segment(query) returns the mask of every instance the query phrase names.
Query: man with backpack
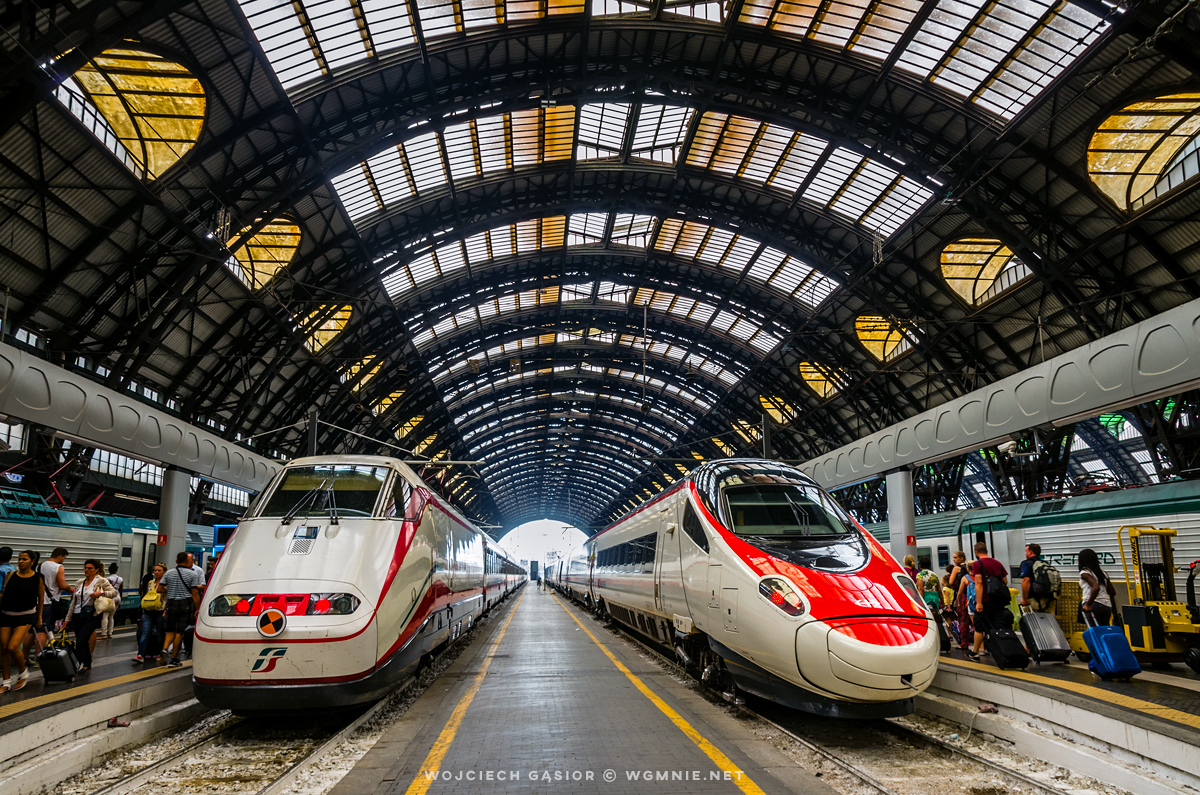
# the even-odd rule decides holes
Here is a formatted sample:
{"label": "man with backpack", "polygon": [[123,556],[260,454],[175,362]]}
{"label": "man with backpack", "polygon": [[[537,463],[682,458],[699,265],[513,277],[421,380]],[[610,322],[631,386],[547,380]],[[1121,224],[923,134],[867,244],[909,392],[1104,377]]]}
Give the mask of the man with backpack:
{"label": "man with backpack", "polygon": [[978,542],[974,548],[976,560],[973,572],[975,599],[974,643],[972,648],[967,654],[968,659],[977,660],[983,648],[986,632],[994,630],[1012,628],[1012,617],[1008,610],[1009,594],[1007,583],[1007,572],[1001,563],[987,554],[987,545],[983,542]]}
{"label": "man with backpack", "polygon": [[1035,612],[1055,614],[1056,601],[1061,591],[1061,579],[1058,570],[1040,558],[1041,546],[1035,543],[1031,543],[1026,546],[1025,557],[1020,569],[1021,585],[1021,606],[1028,606]]}

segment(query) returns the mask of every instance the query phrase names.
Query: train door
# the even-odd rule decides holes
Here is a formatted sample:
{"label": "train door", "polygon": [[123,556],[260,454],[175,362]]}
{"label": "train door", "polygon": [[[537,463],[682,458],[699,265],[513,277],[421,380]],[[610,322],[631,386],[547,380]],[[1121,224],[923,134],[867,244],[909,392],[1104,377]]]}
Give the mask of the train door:
{"label": "train door", "polygon": [[157,546],[157,531],[152,529],[133,527],[131,531],[130,543],[132,548],[130,567],[129,571],[125,573],[125,589],[131,588],[136,589],[140,587],[141,578],[149,571],[151,566],[156,562]]}
{"label": "train door", "polygon": [[719,583],[720,575],[720,566],[711,566],[708,540],[698,516],[688,500],[683,501],[680,531],[678,532],[684,593],[691,616],[699,623],[706,614],[709,601],[711,581],[715,578]]}
{"label": "train door", "polygon": [[659,545],[662,549],[659,559],[659,565],[656,569],[656,579],[662,612],[667,615],[689,617],[682,577],[682,563],[680,555],[682,533],[678,531],[674,505],[659,512],[656,523],[659,530]]}

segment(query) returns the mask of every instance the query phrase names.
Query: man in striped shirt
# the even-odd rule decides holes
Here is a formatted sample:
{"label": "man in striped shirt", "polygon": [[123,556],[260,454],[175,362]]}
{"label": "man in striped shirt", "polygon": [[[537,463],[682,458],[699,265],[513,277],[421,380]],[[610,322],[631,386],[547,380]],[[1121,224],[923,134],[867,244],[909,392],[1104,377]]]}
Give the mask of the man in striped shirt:
{"label": "man in striped shirt", "polygon": [[164,653],[170,648],[171,656],[169,667],[181,667],[179,648],[184,636],[187,626],[191,623],[194,613],[200,602],[199,578],[190,567],[190,554],[184,551],[177,555],[176,566],[165,574],[160,581],[158,591],[166,596]]}

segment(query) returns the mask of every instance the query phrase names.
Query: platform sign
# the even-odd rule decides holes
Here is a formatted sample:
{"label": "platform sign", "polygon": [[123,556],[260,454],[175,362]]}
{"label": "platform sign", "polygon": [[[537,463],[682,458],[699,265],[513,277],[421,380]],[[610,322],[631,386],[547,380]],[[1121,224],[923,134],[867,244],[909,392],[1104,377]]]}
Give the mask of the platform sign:
{"label": "platform sign", "polygon": [[166,546],[168,543],[168,535],[164,533],[159,533],[157,539],[157,546]]}
{"label": "platform sign", "polygon": [[916,535],[906,535],[906,545],[910,547],[916,546]]}

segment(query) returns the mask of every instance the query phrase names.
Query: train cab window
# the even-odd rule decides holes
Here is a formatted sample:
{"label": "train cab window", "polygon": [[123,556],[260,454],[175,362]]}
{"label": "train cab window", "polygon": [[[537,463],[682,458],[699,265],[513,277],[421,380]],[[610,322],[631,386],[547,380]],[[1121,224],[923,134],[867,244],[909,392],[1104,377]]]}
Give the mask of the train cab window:
{"label": "train cab window", "polygon": [[409,520],[419,519],[424,504],[419,495],[409,482],[397,473],[393,482],[391,492],[386,501],[384,516],[389,517],[397,517]]}
{"label": "train cab window", "polygon": [[256,516],[293,518],[298,516],[367,517],[374,515],[379,496],[390,470],[385,467],[325,464],[288,468],[277,482],[272,492],[263,502]]}
{"label": "train cab window", "polygon": [[948,545],[940,545],[937,547],[938,567],[938,571],[944,571],[946,566],[950,565],[950,549]]}
{"label": "train cab window", "polygon": [[709,554],[709,542],[700,520],[691,503],[686,503],[683,519],[683,528],[686,535],[705,553]]}
{"label": "train cab window", "polygon": [[765,553],[804,567],[822,571],[845,572],[858,570],[869,561],[869,549],[863,536],[843,509],[800,470],[783,463],[740,462],[716,462],[696,479],[698,493],[705,506],[726,528]]}

